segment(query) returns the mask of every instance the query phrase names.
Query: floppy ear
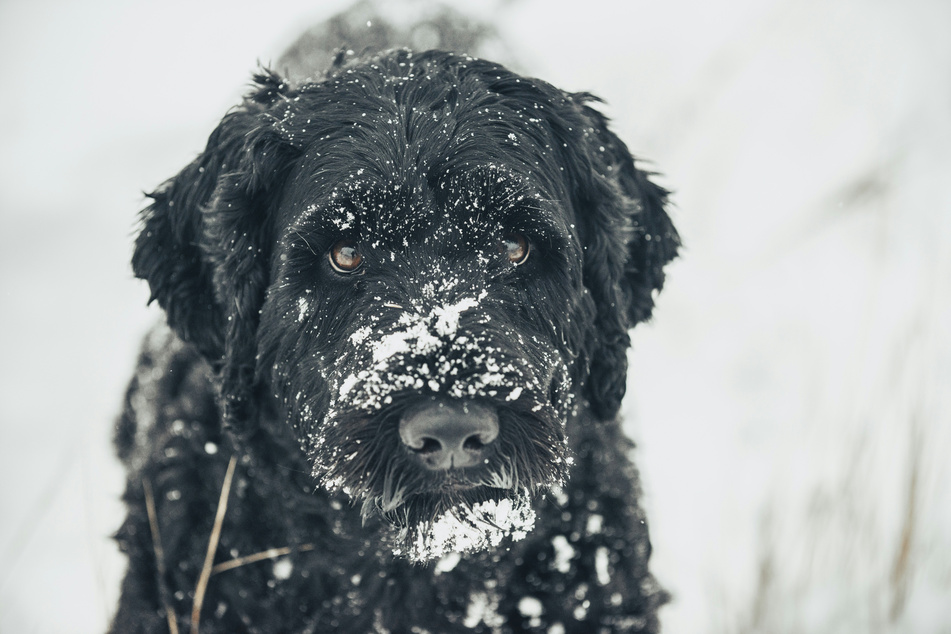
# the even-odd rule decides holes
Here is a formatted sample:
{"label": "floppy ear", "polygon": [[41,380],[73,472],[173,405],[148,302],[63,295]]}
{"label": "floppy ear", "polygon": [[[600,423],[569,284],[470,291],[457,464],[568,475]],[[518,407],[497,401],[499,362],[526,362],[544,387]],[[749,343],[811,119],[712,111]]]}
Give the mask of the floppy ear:
{"label": "floppy ear", "polygon": [[255,76],[256,87],[239,108],[227,114],[211,135],[200,157],[150,195],[153,203],[142,212],[143,228],[137,237],[132,262],[135,275],[148,281],[151,289],[150,302],[156,300],[165,311],[170,327],[185,341],[193,344],[215,369],[218,379],[219,400],[225,422],[239,433],[248,432],[256,415],[252,408],[255,385],[255,363],[258,314],[267,285],[270,244],[270,218],[276,203],[274,192],[280,188],[297,150],[283,140],[272,124],[282,118],[270,112],[276,105],[285,103],[291,89],[273,72]]}
{"label": "floppy ear", "polygon": [[586,121],[581,140],[572,147],[570,160],[574,163],[575,194],[584,249],[584,282],[596,305],[595,341],[591,351],[587,395],[596,414],[605,419],[612,418],[617,414],[626,389],[627,351],[630,345],[629,329],[650,317],[654,304],[654,293],[662,288],[664,281],[663,267],[675,257],[680,243],[679,237],[665,209],[668,192],[650,181],[647,174],[635,167],[633,158],[624,143],[608,129],[606,116],[584,104],[596,98],[586,94],[579,94],[572,97]]}

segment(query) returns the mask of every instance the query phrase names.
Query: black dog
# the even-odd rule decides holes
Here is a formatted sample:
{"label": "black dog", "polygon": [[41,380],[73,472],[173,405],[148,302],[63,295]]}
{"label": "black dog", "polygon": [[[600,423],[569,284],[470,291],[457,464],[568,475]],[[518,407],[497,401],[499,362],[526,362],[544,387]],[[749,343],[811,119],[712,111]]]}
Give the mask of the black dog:
{"label": "black dog", "polygon": [[128,517],[117,536],[130,561],[113,632],[320,632],[657,632],[657,608],[667,599],[648,571],[650,545],[634,470],[617,415],[624,391],[629,328],[648,318],[679,240],[664,209],[666,192],[650,182],[585,94],[569,94],[486,61],[449,53],[397,51],[373,57],[341,56],[324,80],[295,86],[273,72],[262,72],[242,105],[225,116],[198,159],[153,194],[135,250],[133,266],[165,311],[169,325],[148,337],[117,433],[118,451],[129,467]]}

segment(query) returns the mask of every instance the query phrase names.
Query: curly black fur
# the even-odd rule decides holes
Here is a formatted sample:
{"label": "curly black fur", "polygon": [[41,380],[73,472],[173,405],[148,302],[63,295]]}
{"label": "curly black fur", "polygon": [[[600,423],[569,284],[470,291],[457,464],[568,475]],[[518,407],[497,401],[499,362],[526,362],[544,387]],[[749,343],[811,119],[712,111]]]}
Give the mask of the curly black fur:
{"label": "curly black fur", "polygon": [[[667,194],[643,173],[586,94],[570,94],[485,61],[449,53],[396,51],[369,58],[342,58],[323,81],[293,85],[274,72],[262,71],[244,102],[222,119],[201,156],[152,195],[132,261],[136,275],[148,281],[168,320],[146,342],[117,432],[118,452],[129,468],[128,517],[116,537],[130,561],[113,632],[168,632],[167,609],[174,611],[179,631],[189,631],[196,590],[229,458],[239,459],[214,562],[222,562],[281,547],[287,554],[221,571],[211,576],[200,617],[201,632],[530,632],[657,632],[656,610],[666,599],[647,570],[650,546],[634,469],[617,415],[625,387],[628,329],[648,318],[679,240],[664,208]],[[424,470],[399,440],[399,417],[421,399],[487,402],[499,415],[499,436],[481,465],[444,473]],[[535,527],[522,541],[511,535],[482,550],[425,562],[412,545],[443,512],[527,495],[536,515]],[[333,270],[327,253],[345,238],[358,245],[363,263],[352,275]],[[525,263],[515,267],[499,250],[500,239],[515,234],[527,237],[532,251]],[[150,529],[144,482],[154,491],[158,532]]]}

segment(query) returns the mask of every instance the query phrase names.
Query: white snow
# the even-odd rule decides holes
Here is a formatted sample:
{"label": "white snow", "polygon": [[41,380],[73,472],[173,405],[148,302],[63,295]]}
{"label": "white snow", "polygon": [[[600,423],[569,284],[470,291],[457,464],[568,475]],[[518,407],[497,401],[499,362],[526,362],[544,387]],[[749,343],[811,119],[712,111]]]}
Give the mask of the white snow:
{"label": "white snow", "polygon": [[555,557],[551,567],[563,574],[567,574],[571,568],[571,562],[575,555],[575,550],[564,535],[556,535],[551,539]]}
{"label": "white snow", "polygon": [[419,531],[407,555],[415,561],[428,561],[446,556],[452,553],[463,553],[499,546],[506,537],[516,541],[522,540],[534,526],[535,514],[526,493],[513,498],[486,501],[472,506],[457,506],[444,513],[433,522]]}
{"label": "white snow", "polygon": [[518,609],[521,615],[525,617],[540,617],[543,613],[543,605],[536,597],[524,597],[519,600]]}
{"label": "white snow", "polygon": [[[394,393],[408,388],[446,394],[454,398],[471,398],[477,396],[497,396],[500,389],[508,390],[507,400],[516,400],[526,387],[535,387],[532,379],[524,377],[523,369],[515,363],[497,358],[498,350],[481,336],[459,333],[459,325],[462,314],[479,307],[487,295],[485,288],[474,294],[467,294],[449,303],[437,301],[439,297],[454,290],[460,284],[459,279],[451,278],[428,282],[424,287],[425,297],[432,301],[430,307],[416,306],[407,309],[389,302],[382,302],[381,306],[402,310],[395,321],[397,329],[381,334],[375,334],[378,319],[369,315],[370,324],[360,327],[348,338],[353,346],[370,354],[370,364],[339,378],[336,392],[338,400],[330,405],[333,411],[340,409],[340,402],[372,412],[389,403]],[[430,368],[428,361],[411,361],[435,357],[435,368]],[[553,359],[551,365],[564,369],[564,364]],[[480,372],[471,372],[475,368],[485,368]]]}
{"label": "white snow", "polygon": [[272,566],[272,573],[275,579],[281,580],[285,580],[289,579],[293,571],[293,563],[290,558],[284,557],[274,562]]}
{"label": "white snow", "polygon": [[439,574],[452,571],[458,564],[461,561],[462,557],[461,553],[457,552],[452,552],[445,555],[440,559],[438,561],[434,567],[435,574]]}
{"label": "white snow", "polygon": [[595,564],[596,578],[598,583],[603,586],[607,586],[611,581],[609,566],[610,560],[610,552],[603,546],[597,549],[595,553]]}
{"label": "white snow", "polygon": [[298,320],[299,322],[303,322],[307,315],[310,310],[310,304],[309,299],[301,296],[298,300],[298,311],[299,309]]}
{"label": "white snow", "polygon": [[464,311],[476,308],[487,293],[484,288],[478,297],[465,297],[453,305],[439,306],[433,309],[433,316],[435,320],[433,327],[440,336],[447,337],[451,337],[455,335],[458,328],[461,315]]}
{"label": "white snow", "polygon": [[[951,159],[949,4],[935,0],[894,3],[804,0],[626,3],[592,0],[582,6],[525,0],[515,3],[488,2],[473,9],[498,21],[525,69],[569,90],[589,90],[605,98],[617,132],[676,193],[674,214],[688,248],[671,270],[652,324],[636,329],[625,413],[642,475],[654,549],[653,568],[676,598],[661,613],[665,632],[866,632],[942,634],[951,618],[951,362],[951,255]],[[110,0],[77,3],[0,2],[0,53],[5,60],[30,60],[0,66],[0,120],[4,133],[0,156],[0,290],[3,300],[0,334],[0,470],[4,521],[0,523],[0,632],[103,632],[113,609],[124,562],[108,538],[121,521],[122,470],[111,456],[110,433],[142,334],[156,314],[142,309],[148,293],[129,273],[130,235],[143,190],[154,187],[193,159],[224,112],[238,100],[258,59],[272,61],[295,33],[346,3],[279,0],[266,20],[252,2],[171,3],[162,10]],[[465,624],[498,620],[494,596],[471,596]],[[898,557],[907,530],[908,557]]]}
{"label": "white snow", "polygon": [[603,523],[603,516],[596,514],[592,514],[587,518],[586,527],[586,534],[589,536],[597,534],[602,531]]}
{"label": "white snow", "polygon": [[470,628],[474,628],[482,622],[490,627],[498,627],[502,625],[504,621],[497,611],[498,607],[498,598],[491,594],[484,592],[474,592],[469,598],[466,615],[463,621],[464,626]]}

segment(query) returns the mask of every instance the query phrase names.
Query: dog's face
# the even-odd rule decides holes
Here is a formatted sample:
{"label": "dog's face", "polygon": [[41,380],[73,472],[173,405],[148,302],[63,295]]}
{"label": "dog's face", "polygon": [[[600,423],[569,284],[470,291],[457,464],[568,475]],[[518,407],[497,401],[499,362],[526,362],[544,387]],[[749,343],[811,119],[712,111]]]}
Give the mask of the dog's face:
{"label": "dog's face", "polygon": [[623,392],[629,327],[650,315],[652,293],[663,284],[662,266],[674,255],[678,239],[663,209],[665,194],[636,169],[626,149],[584,100],[478,60],[440,53],[413,55],[404,51],[340,67],[326,82],[291,88],[274,75],[258,77],[259,89],[215,131],[203,156],[154,196],[133,260],[137,274],[148,279],[173,328],[203,351],[220,373],[223,414],[239,434],[254,427],[257,400],[274,394],[322,486],[362,500],[364,515],[379,514],[401,529],[403,553],[422,560],[452,550],[484,547],[531,528],[530,498],[539,490],[562,483],[570,463],[565,428],[575,406],[589,407],[602,419],[615,416]]}
{"label": "dog's face", "polygon": [[[585,325],[592,323],[593,304],[582,283],[582,252],[560,182],[547,183],[531,172],[550,174],[558,170],[537,140],[544,132],[526,130],[510,104],[481,105],[478,94],[461,94],[455,107],[432,100],[445,86],[428,84],[401,100],[392,93],[374,94],[362,134],[327,121],[330,136],[309,147],[285,185],[272,283],[267,292],[261,324],[263,360],[314,465],[315,475],[326,485],[364,500],[364,513],[379,511],[404,529],[413,544],[422,544],[432,521],[463,508],[507,498],[524,500],[537,488],[559,483],[566,470],[565,425],[573,391],[571,377],[584,347]],[[418,143],[401,138],[414,115],[424,119],[414,130]],[[349,98],[329,90],[338,101]],[[485,115],[491,107],[499,120]]]}

